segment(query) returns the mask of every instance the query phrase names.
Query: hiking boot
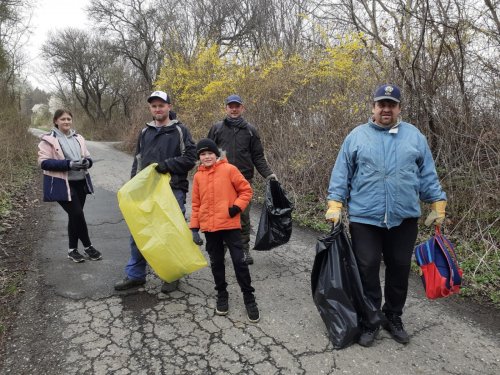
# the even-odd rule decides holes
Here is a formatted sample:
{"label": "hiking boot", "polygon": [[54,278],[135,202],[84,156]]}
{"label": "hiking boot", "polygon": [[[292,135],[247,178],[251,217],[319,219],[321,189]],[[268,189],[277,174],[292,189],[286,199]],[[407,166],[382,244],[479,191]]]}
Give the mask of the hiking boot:
{"label": "hiking boot", "polygon": [[131,279],[127,277],[126,278],[119,282],[114,285],[114,289],[118,291],[131,289],[132,288],[144,285],[146,282],[146,280],[138,279]]}
{"label": "hiking boot", "polygon": [[227,315],[229,307],[228,302],[228,296],[226,292],[226,294],[222,293],[223,294],[218,294],[217,299],[215,313],[216,315],[223,316]]}
{"label": "hiking boot", "polygon": [[254,263],[253,257],[250,254],[250,250],[248,249],[244,249],[244,262],[248,265],[250,265]]}
{"label": "hiking boot", "polygon": [[176,280],[171,283],[169,283],[165,281],[163,281],[161,288],[161,292],[166,294],[174,291],[178,288],[179,282],[179,280]]}
{"label": "hiking boot", "polygon": [[88,248],[84,249],[84,251],[87,256],[90,260],[94,260],[94,261],[102,259],[102,254],[91,245]]}
{"label": "hiking boot", "polygon": [[245,305],[247,313],[247,317],[250,322],[255,323],[259,322],[260,318],[260,315],[258,307],[256,302],[252,302]]}
{"label": "hiking boot", "polygon": [[84,259],[83,255],[80,254],[77,249],[70,249],[72,250],[68,252],[68,258],[72,260],[77,263],[84,262],[85,259]]}
{"label": "hiking boot", "polygon": [[409,335],[405,330],[400,316],[393,314],[386,314],[387,321],[383,323],[383,327],[390,333],[394,340],[401,344],[405,344],[409,343]]}
{"label": "hiking boot", "polygon": [[358,344],[365,347],[369,347],[372,346],[379,332],[380,328],[378,326],[374,328],[364,327],[363,328],[362,332],[358,340]]}

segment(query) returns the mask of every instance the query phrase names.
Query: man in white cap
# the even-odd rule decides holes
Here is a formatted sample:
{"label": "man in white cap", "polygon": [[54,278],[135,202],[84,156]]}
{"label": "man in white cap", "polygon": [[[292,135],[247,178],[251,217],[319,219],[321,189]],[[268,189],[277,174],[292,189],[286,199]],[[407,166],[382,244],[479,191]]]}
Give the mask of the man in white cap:
{"label": "man in white cap", "polygon": [[[197,159],[196,146],[187,127],[177,120],[169,118],[171,103],[170,97],[164,91],[154,91],[147,100],[149,104],[149,109],[153,118],[139,133],[136,150],[131,172],[131,178],[142,169],[153,163],[158,163],[155,170],[159,173],[170,173],[171,177],[170,185],[180,207],[184,214],[186,197],[189,187],[187,176],[189,171],[194,167]],[[124,290],[143,285],[146,281],[146,262],[131,236],[131,256],[125,268],[126,278],[114,285],[116,290]],[[160,291],[165,293],[176,290],[178,282],[170,283],[164,282]]]}

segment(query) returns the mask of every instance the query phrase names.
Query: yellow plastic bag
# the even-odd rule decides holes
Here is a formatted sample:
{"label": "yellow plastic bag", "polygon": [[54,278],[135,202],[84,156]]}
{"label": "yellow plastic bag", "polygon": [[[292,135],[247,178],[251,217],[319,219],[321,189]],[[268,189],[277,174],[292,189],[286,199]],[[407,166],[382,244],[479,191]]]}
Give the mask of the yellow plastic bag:
{"label": "yellow plastic bag", "polygon": [[123,186],[118,192],[118,198],[119,206],[137,246],[148,263],[157,275],[164,281],[171,282],[206,266],[207,262],[199,248],[192,240],[192,235],[170,186],[170,174],[159,174],[154,169],[156,164],[152,164],[140,172]]}

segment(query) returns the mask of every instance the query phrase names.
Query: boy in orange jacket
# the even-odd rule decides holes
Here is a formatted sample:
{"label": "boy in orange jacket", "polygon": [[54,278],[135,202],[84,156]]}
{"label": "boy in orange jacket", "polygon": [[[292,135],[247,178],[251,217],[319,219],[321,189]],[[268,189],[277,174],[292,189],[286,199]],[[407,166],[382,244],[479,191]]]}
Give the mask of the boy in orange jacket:
{"label": "boy in orange jacket", "polygon": [[260,321],[260,314],[254,296],[255,289],[251,286],[251,279],[248,266],[244,260],[244,255],[241,234],[240,214],[248,205],[252,197],[252,189],[250,185],[238,169],[223,158],[219,159],[221,153],[212,139],[204,138],[197,145],[197,153],[200,160],[200,165],[193,178],[192,207],[190,226],[193,233],[193,239],[195,243],[202,243],[198,231],[204,232],[206,240],[206,249],[209,255],[217,294],[217,300],[215,314],[220,315],[226,315],[229,308],[227,286],[225,278],[224,251],[224,243],[226,243],[230,253],[238,283],[243,294],[248,320],[253,323]]}

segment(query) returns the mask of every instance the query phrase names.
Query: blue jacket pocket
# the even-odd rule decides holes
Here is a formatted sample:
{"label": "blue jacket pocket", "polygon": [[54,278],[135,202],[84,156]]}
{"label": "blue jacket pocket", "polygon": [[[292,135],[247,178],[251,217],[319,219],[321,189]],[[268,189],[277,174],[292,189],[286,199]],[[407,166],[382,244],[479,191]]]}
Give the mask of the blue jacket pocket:
{"label": "blue jacket pocket", "polygon": [[63,179],[47,175],[44,175],[43,189],[44,193],[43,200],[47,202],[56,201],[69,201],[67,184],[65,180]]}

